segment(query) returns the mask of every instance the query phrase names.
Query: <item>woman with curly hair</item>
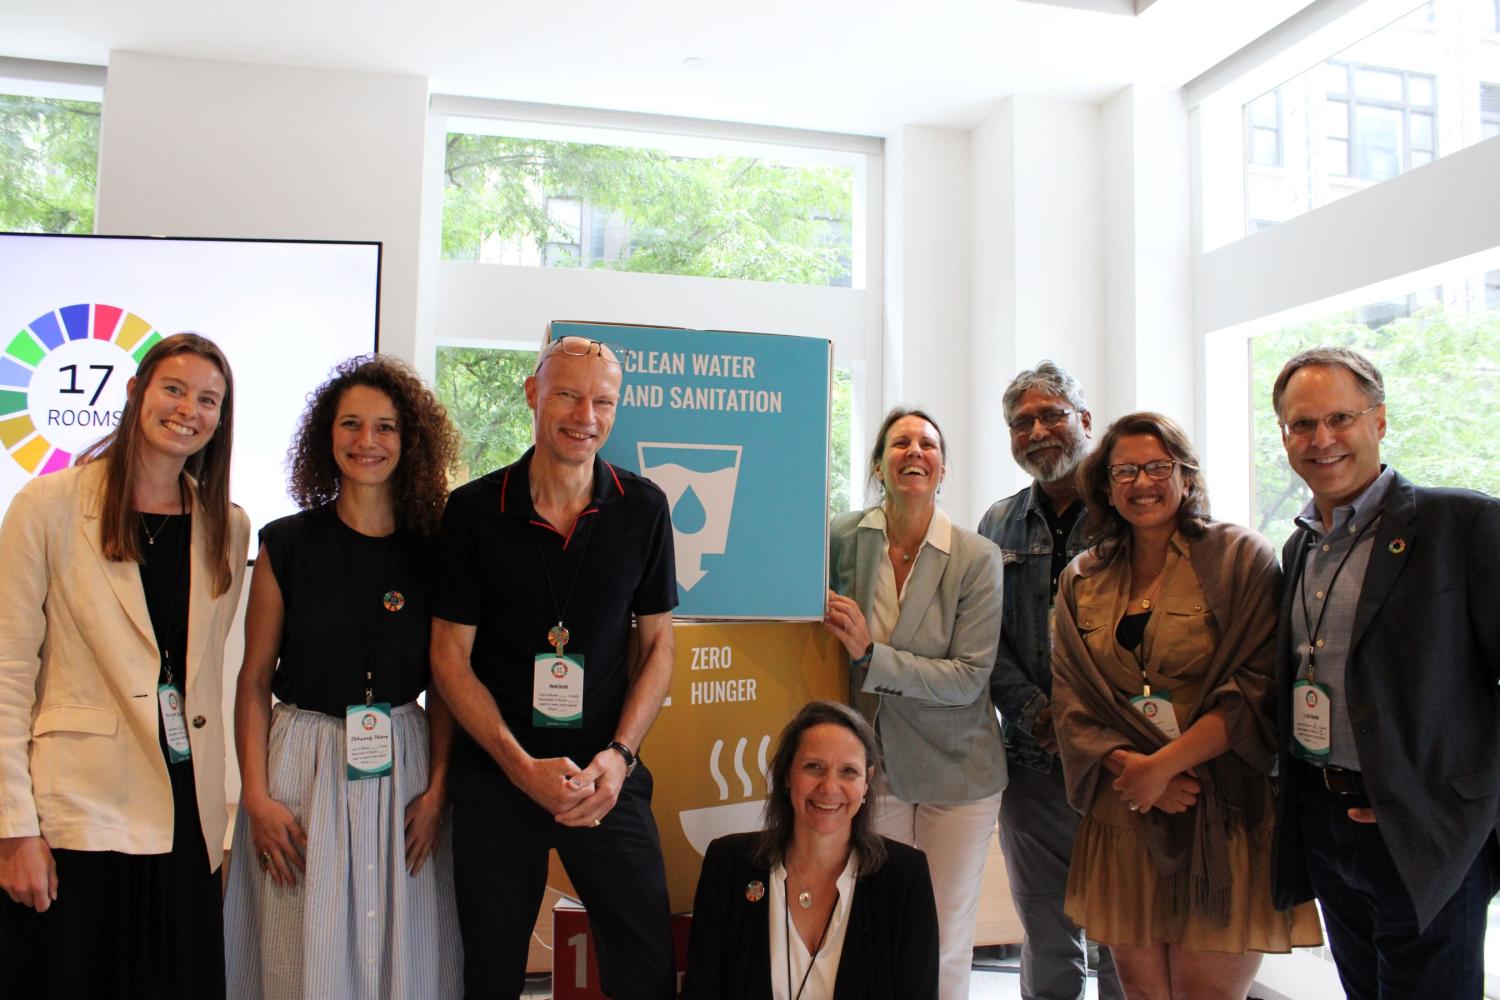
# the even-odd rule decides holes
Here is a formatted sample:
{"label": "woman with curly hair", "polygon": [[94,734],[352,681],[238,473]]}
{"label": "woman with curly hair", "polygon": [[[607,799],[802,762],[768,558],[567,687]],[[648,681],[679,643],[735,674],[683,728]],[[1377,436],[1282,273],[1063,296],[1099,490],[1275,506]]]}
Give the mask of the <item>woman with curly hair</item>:
{"label": "woman with curly hair", "polygon": [[[290,452],[291,494],[303,510],[266,525],[252,578],[234,717],[243,792],[225,907],[228,996],[252,998],[447,998],[461,993],[461,959],[447,838],[441,831],[453,721],[436,690],[429,688],[429,539],[439,525],[458,440],[444,410],[414,373],[399,361],[377,355],[345,361],[312,395]],[[415,700],[426,689],[426,713]]]}
{"label": "woman with curly hair", "polygon": [[1270,701],[1280,574],[1269,542],[1249,529],[1212,519],[1198,459],[1182,428],[1160,413],[1140,412],[1115,420],[1078,473],[1090,547],[1060,577],[1052,653],[1054,718],[1070,803],[1083,817],[1074,842],[1064,910],[1092,939],[1109,944],[1124,993],[1131,998],[1243,999],[1265,954],[1320,943],[1317,917],[1310,904],[1285,913],[1274,910],[1270,889],[1273,806],[1270,773],[1277,754]]}

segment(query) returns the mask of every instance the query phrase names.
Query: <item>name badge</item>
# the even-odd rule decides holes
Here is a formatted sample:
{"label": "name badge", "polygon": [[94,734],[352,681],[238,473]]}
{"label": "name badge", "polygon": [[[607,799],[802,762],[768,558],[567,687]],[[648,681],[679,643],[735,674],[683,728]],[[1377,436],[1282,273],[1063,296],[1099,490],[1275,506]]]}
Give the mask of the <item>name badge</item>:
{"label": "name badge", "polygon": [[1141,694],[1130,698],[1130,704],[1166,736],[1170,740],[1174,740],[1181,735],[1169,691],[1158,687],[1152,695]]}
{"label": "name badge", "polygon": [[381,777],[391,774],[393,763],[393,730],[389,703],[346,706],[346,776],[350,781]]}
{"label": "name badge", "polygon": [[158,689],[158,698],[164,735],[168,750],[169,764],[190,760],[191,752],[183,708],[183,698],[175,684],[159,684]]}
{"label": "name badge", "polygon": [[584,659],[583,655],[549,652],[536,655],[534,660],[533,725],[539,728],[581,728],[584,684]]}
{"label": "name badge", "polygon": [[1325,763],[1330,755],[1331,712],[1332,700],[1330,689],[1325,685],[1304,679],[1294,683],[1292,691],[1293,751],[1297,757],[1315,763]]}

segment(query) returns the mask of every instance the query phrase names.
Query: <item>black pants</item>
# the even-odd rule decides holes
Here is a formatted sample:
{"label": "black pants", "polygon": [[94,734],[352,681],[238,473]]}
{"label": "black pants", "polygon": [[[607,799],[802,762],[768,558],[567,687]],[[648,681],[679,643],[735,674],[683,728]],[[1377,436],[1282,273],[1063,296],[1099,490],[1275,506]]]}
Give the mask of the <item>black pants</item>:
{"label": "black pants", "polygon": [[[43,914],[16,903],[0,892],[0,966],[5,977],[0,995],[53,1000],[211,1000],[225,995],[220,873],[210,869],[198,813],[191,761],[169,765],[174,798],[174,836],[172,852],[160,855],[132,855],[107,851],[52,850],[58,873],[58,899]],[[223,853],[216,843],[216,859]]]}
{"label": "black pants", "polygon": [[1483,948],[1489,901],[1496,891],[1494,845],[1481,852],[1451,899],[1424,930],[1418,932],[1416,914],[1408,892],[1386,848],[1378,824],[1357,823],[1347,816],[1348,802],[1324,789],[1316,779],[1303,774],[1299,783],[1301,832],[1307,868],[1322,911],[1331,947],[1345,992],[1353,1000],[1396,1000],[1400,998],[1479,1000],[1484,992]]}
{"label": "black pants", "polygon": [[603,992],[614,1000],[672,1000],[675,990],[669,904],[659,836],[650,808],[652,779],[643,764],[627,779],[615,806],[598,828],[562,826],[498,772],[486,773],[454,769],[449,782],[452,805],[455,891],[464,951],[465,990],[467,998],[517,998],[523,988],[530,938],[544,894],[549,850],[555,848],[586,909],[595,943]]}

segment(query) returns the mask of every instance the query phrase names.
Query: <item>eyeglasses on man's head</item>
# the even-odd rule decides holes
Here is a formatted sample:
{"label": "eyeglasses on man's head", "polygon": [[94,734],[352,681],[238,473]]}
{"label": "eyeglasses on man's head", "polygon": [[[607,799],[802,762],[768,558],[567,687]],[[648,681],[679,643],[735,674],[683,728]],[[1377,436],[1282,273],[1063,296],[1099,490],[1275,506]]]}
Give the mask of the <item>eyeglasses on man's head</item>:
{"label": "eyeglasses on man's head", "polygon": [[1282,423],[1281,427],[1286,436],[1296,438],[1308,437],[1314,434],[1320,424],[1327,427],[1331,432],[1337,433],[1348,429],[1356,423],[1360,417],[1383,404],[1375,404],[1362,410],[1356,411],[1348,410],[1336,411],[1319,418],[1305,417]]}
{"label": "eyeglasses on man's head", "polygon": [[1009,421],[1008,426],[1013,434],[1029,434],[1036,423],[1040,422],[1043,428],[1050,430],[1059,426],[1072,414],[1083,412],[1075,409],[1048,408],[1031,415],[1017,415]]}

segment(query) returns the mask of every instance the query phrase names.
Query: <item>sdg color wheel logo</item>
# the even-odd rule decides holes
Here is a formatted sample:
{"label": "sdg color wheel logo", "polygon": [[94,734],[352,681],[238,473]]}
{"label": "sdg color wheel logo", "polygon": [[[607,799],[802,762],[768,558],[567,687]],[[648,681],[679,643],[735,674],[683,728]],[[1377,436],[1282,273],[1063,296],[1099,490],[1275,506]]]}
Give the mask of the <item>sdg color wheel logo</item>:
{"label": "sdg color wheel logo", "polygon": [[147,321],[120,308],[103,304],[74,304],[39,316],[13,337],[0,360],[0,444],[27,473],[39,476],[68,467],[77,452],[111,431],[118,422],[126,395],[126,385],[142,358],[162,337]]}

